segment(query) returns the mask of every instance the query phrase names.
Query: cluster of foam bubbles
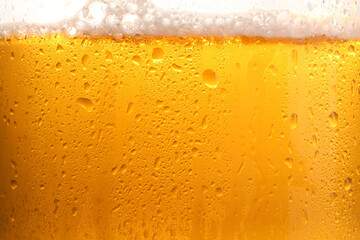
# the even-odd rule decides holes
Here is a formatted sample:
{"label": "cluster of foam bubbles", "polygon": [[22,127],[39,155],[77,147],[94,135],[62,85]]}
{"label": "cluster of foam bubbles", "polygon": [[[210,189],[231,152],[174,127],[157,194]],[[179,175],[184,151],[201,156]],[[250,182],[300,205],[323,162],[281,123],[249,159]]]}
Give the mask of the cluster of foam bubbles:
{"label": "cluster of foam bubbles", "polygon": [[356,0],[291,0],[287,1],[279,0],[135,0],[78,0],[74,1],[68,0],[13,0],[0,7],[0,36],[60,33],[71,35],[110,35],[116,37],[120,37],[124,35],[147,35],[176,36],[201,35],[208,36],[214,35],[223,36],[233,36],[238,35],[272,37],[287,37],[298,38],[325,35],[330,37],[351,38],[360,37],[360,7]]}

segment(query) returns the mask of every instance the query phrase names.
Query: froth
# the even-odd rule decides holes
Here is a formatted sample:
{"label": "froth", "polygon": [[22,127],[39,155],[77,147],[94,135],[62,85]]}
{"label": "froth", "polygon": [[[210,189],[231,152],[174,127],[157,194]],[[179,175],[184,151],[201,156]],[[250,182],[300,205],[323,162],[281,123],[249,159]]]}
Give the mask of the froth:
{"label": "froth", "polygon": [[287,1],[269,0],[248,1],[242,0],[214,0],[210,1],[200,0],[181,1],[177,0],[134,0],[130,1],[118,0],[104,0],[100,1],[86,0],[73,1],[69,0],[15,0],[0,7],[0,36],[60,33],[71,35],[110,35],[118,38],[124,35],[146,35],[177,36],[200,35],[209,36],[213,35],[224,36],[231,36],[240,35],[251,36],[299,38],[323,35],[348,39],[360,37],[359,4],[354,0],[345,0],[338,3],[334,0],[330,0],[325,3],[320,0],[295,0]]}

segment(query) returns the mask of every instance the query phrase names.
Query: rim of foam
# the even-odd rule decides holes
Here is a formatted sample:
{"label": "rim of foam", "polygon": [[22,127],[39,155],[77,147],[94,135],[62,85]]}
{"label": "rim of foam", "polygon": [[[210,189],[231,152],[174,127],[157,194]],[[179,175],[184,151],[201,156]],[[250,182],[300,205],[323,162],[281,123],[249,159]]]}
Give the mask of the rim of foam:
{"label": "rim of foam", "polygon": [[301,38],[325,35],[329,37],[336,37],[344,39],[360,38],[360,4],[355,0],[342,0],[340,4],[335,0],[329,0],[325,3],[321,0],[289,0],[285,1],[275,0],[186,0],[92,0],[14,0],[5,2],[5,6],[0,7],[0,37],[15,35],[42,35],[56,33],[62,33],[66,35],[108,35],[120,38],[122,35],[173,36],[201,35],[206,36],[254,36],[284,38]]}

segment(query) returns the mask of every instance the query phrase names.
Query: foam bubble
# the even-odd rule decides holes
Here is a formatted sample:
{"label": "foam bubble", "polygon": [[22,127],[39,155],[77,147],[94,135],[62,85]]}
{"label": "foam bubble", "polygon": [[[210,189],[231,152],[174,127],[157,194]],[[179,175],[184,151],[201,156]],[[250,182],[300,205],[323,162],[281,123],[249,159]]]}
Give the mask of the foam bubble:
{"label": "foam bubble", "polygon": [[272,37],[284,37],[299,38],[323,35],[348,39],[360,37],[360,4],[355,0],[329,0],[325,1],[319,0],[257,0],[253,1],[245,0],[131,0],[50,0],[14,0],[5,2],[4,6],[0,6],[0,36],[57,33],[62,33],[72,35],[103,35],[120,36],[125,35],[154,35],[171,36],[204,35],[233,36],[238,35]]}

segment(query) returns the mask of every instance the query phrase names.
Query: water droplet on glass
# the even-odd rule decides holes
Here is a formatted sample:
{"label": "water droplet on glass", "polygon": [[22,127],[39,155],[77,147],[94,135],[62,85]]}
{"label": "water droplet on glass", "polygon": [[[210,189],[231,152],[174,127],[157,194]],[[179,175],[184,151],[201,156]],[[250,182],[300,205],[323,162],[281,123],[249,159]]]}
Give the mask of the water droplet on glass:
{"label": "water droplet on glass", "polygon": [[164,52],[162,48],[154,48],[153,50],[152,57],[154,61],[158,61],[163,60],[164,56]]}
{"label": "water droplet on glass", "polygon": [[86,69],[89,60],[89,56],[86,54],[84,55],[83,56],[81,61],[84,69],[85,67]]}
{"label": "water droplet on glass", "polygon": [[56,69],[59,70],[61,70],[62,66],[62,65],[59,61],[56,65]]}
{"label": "water droplet on glass", "polygon": [[134,64],[139,66],[141,62],[141,58],[137,55],[136,55],[132,57],[132,61]]}
{"label": "water droplet on glass", "polygon": [[89,112],[90,112],[94,109],[94,105],[90,99],[86,98],[78,98],[77,101],[83,108]]}
{"label": "water droplet on glass", "polygon": [[291,158],[286,158],[285,161],[285,165],[286,163],[287,167],[291,169],[293,166],[293,159]]}
{"label": "water droplet on glass", "polygon": [[210,88],[216,88],[219,82],[219,80],[215,72],[210,69],[208,69],[204,71],[202,75],[203,76],[203,80],[206,86]]}
{"label": "water droplet on glass", "polygon": [[332,113],[328,116],[328,120],[329,122],[331,127],[335,128],[337,126],[338,122],[338,114],[335,112],[330,112]]}
{"label": "water droplet on glass", "polygon": [[208,117],[207,115],[203,117],[201,125],[202,127],[202,129],[207,129],[208,125],[208,119],[207,121]]}
{"label": "water droplet on glass", "polygon": [[64,49],[60,44],[57,44],[56,52],[62,52]]}
{"label": "water droplet on glass", "polygon": [[293,113],[290,118],[290,127],[291,129],[295,129],[297,127],[298,121],[298,117],[296,113]]}
{"label": "water droplet on glass", "polygon": [[218,189],[217,187],[215,191],[217,196],[219,197],[223,196],[223,192],[221,187],[218,187]]}
{"label": "water droplet on glass", "polygon": [[134,108],[134,103],[132,102],[131,101],[128,105],[126,113],[129,115],[133,112]]}
{"label": "water droplet on glass", "polygon": [[10,182],[11,186],[11,189],[15,190],[18,186],[18,184],[16,180],[11,180],[11,184]]}
{"label": "water droplet on glass", "polygon": [[172,67],[173,70],[179,72],[183,71],[182,70],[182,67],[176,64],[173,64]]}
{"label": "water droplet on glass", "polygon": [[351,178],[346,178],[344,184],[344,188],[345,190],[349,190],[351,188],[352,180]]}
{"label": "water droplet on glass", "polygon": [[72,210],[72,216],[77,216],[78,212],[77,208],[75,207],[73,207]]}

